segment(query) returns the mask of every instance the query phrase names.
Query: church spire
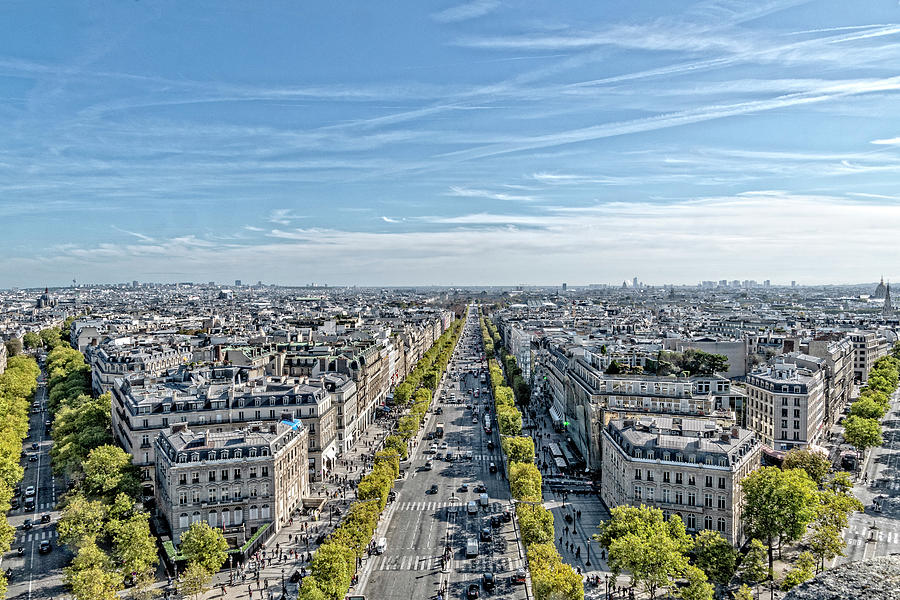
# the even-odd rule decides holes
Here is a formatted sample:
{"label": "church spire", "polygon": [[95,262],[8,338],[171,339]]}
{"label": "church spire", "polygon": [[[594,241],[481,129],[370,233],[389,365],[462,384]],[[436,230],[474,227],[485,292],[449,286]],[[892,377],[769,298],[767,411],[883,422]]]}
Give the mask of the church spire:
{"label": "church spire", "polygon": [[890,293],[890,283],[888,282],[886,286],[884,301],[883,310],[883,316],[888,317],[893,315],[893,310]]}

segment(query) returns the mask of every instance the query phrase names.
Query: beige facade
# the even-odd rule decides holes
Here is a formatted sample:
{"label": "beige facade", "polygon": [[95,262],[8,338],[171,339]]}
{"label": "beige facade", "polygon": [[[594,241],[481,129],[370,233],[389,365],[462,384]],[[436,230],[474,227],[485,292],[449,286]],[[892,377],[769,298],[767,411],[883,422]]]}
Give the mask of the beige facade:
{"label": "beige facade", "polygon": [[772,367],[749,374],[746,380],[748,395],[748,424],[760,437],[767,446],[777,451],[787,451],[793,448],[819,443],[825,432],[825,398],[824,369],[812,371],[779,358]]}

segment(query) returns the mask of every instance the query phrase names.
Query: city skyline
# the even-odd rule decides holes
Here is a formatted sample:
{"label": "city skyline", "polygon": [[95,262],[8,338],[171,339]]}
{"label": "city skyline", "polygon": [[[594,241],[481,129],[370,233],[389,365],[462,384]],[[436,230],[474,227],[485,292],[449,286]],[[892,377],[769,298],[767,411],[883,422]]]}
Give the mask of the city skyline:
{"label": "city skyline", "polygon": [[493,0],[344,6],[268,3],[263,11],[230,2],[212,4],[138,3],[50,7],[15,1],[0,7],[0,187],[3,228],[0,288],[58,286],[78,282],[256,280],[282,285],[318,281],[331,285],[406,286],[630,282],[636,272],[649,283],[694,284],[723,277],[808,285],[859,281],[878,275],[897,282],[900,251],[891,241],[900,224],[896,177],[900,164],[900,121],[895,101],[900,84],[900,8],[895,1],[849,5],[837,2],[634,2],[623,5],[532,3],[519,7]]}

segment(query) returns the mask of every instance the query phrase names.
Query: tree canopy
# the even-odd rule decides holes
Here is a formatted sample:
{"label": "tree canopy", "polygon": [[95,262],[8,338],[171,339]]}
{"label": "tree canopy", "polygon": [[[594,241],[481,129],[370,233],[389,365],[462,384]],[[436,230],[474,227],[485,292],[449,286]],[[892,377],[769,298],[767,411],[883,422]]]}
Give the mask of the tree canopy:
{"label": "tree canopy", "polygon": [[213,528],[205,521],[193,522],[189,528],[181,537],[181,551],[189,562],[195,562],[204,568],[208,573],[217,573],[227,559],[228,545],[220,529]]}

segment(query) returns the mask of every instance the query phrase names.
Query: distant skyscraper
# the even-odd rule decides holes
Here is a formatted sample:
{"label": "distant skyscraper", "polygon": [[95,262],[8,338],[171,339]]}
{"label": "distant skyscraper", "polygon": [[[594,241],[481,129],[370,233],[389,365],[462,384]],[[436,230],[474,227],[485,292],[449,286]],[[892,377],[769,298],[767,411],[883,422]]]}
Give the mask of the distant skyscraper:
{"label": "distant skyscraper", "polygon": [[633,280],[633,286],[636,290],[639,286],[639,282],[638,277],[634,277]]}
{"label": "distant skyscraper", "polygon": [[132,285],[133,288],[137,288],[139,286],[139,282],[137,280],[133,280]]}
{"label": "distant skyscraper", "polygon": [[791,283],[791,287],[795,287],[797,286],[797,282],[794,280],[792,280]]}
{"label": "distant skyscraper", "polygon": [[770,287],[771,285],[771,281],[768,279],[767,278],[764,282],[764,286],[766,287]]}
{"label": "distant skyscraper", "polygon": [[564,291],[564,293],[567,289],[567,283],[563,282],[565,283],[562,283],[562,291]]}
{"label": "distant skyscraper", "polygon": [[242,284],[240,279],[236,279],[234,283],[235,287],[243,285]]}

